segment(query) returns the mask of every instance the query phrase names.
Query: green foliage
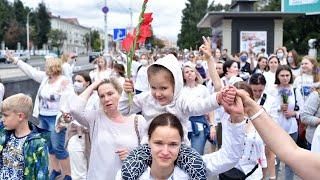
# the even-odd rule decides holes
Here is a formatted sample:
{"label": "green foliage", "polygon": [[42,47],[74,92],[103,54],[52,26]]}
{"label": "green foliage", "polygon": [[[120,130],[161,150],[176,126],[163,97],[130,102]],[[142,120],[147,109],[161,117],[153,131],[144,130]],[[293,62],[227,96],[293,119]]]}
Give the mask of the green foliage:
{"label": "green foliage", "polygon": [[48,41],[48,33],[50,32],[51,26],[50,18],[46,7],[44,2],[41,2],[38,6],[38,7],[35,13],[35,25],[34,27],[36,34],[37,35],[34,43],[38,48],[42,48],[43,44],[46,44]]}
{"label": "green foliage", "polygon": [[180,48],[192,48],[194,49],[199,47],[202,43],[202,36],[209,36],[210,34],[210,29],[202,29],[204,28],[199,29],[198,30],[197,25],[202,18],[204,17],[207,12],[207,8],[208,0],[189,0],[186,4],[186,8],[182,10],[183,15],[182,16],[181,26],[181,30],[179,34],[178,35],[178,39],[177,43]]}
{"label": "green foliage", "polygon": [[225,11],[229,11],[230,9],[230,4],[223,5],[219,3],[217,4],[211,4],[208,9],[210,11],[220,11],[224,10]]}
{"label": "green foliage", "polygon": [[6,32],[5,31],[4,40],[6,42],[6,46],[10,49],[16,49],[17,47],[17,43],[19,42],[22,44],[20,45],[26,47],[26,28],[22,27],[21,26],[18,22],[14,20],[15,21],[11,21]]}
{"label": "green foliage", "polygon": [[97,30],[93,30],[95,31],[92,31],[91,36],[91,43],[92,51],[100,51],[100,49],[102,41],[101,41],[99,32]]}
{"label": "green foliage", "polygon": [[52,47],[56,47],[58,51],[58,57],[60,54],[60,50],[62,47],[64,43],[64,42],[67,38],[67,37],[66,33],[60,30],[59,30],[53,29],[55,30],[50,30],[50,33],[49,31],[48,36],[50,44]]}
{"label": "green foliage", "polygon": [[[320,15],[309,15],[311,16],[306,16],[294,18],[285,18],[284,21],[283,30],[284,28],[283,35],[283,42],[284,46],[286,46],[288,50],[294,49],[300,54],[307,54],[309,49],[308,44],[308,40],[312,38],[320,39]],[[281,0],[272,0],[269,5],[262,9],[262,10],[267,11],[280,11],[281,9]]]}
{"label": "green foliage", "polygon": [[14,8],[9,4],[10,3],[6,0],[0,0],[0,43],[4,38],[5,32],[8,30],[10,23],[12,19],[12,17],[14,17],[12,9]]}
{"label": "green foliage", "polygon": [[271,1],[268,5],[261,9],[263,11],[281,11],[281,0],[271,0]]}

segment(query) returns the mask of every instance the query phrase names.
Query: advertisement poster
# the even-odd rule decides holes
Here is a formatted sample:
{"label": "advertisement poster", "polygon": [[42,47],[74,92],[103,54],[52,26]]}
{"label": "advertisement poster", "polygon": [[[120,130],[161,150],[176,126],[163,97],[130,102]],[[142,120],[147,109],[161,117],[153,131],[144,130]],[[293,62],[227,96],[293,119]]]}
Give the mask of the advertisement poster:
{"label": "advertisement poster", "polygon": [[241,51],[245,51],[249,52],[250,48],[253,52],[257,53],[260,52],[262,48],[266,49],[267,51],[267,31],[241,31],[240,34],[240,53]]}

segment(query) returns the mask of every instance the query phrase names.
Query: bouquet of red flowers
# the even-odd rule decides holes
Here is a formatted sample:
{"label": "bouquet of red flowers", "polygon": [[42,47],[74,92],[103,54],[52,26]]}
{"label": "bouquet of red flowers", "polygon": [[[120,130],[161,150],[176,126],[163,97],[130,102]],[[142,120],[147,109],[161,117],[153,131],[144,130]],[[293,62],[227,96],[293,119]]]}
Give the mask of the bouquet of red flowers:
{"label": "bouquet of red flowers", "polygon": [[[133,57],[136,49],[138,49],[139,45],[139,44],[143,44],[146,40],[147,38],[152,36],[151,25],[152,19],[153,21],[152,14],[153,13],[145,13],[146,7],[148,0],[144,0],[143,4],[142,5],[142,9],[139,17],[139,21],[137,26],[134,30],[132,34],[128,33],[126,38],[122,41],[122,46],[123,50],[127,53],[127,78],[131,79],[131,69]],[[129,95],[129,102],[132,102],[133,95],[131,92]]]}

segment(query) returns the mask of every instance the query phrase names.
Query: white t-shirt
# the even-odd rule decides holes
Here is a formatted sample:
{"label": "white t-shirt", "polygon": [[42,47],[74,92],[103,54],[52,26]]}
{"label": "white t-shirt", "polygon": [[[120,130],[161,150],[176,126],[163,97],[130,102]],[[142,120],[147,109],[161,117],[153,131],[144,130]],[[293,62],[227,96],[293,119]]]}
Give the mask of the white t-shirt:
{"label": "white t-shirt", "polygon": [[[192,88],[188,87],[189,86],[184,86],[183,89],[183,93],[191,95],[194,97],[199,98],[204,98],[209,96],[209,91],[204,85],[198,84],[198,85]],[[187,121],[187,128],[188,132],[192,132],[192,128],[191,123],[190,121]],[[201,131],[203,130],[203,124],[199,123],[196,123],[198,127],[198,130]]]}
{"label": "white t-shirt", "polygon": [[268,91],[273,88],[274,88],[275,82],[275,73],[274,73],[270,71],[266,72],[263,74],[266,80],[266,90]]}
{"label": "white t-shirt", "polygon": [[113,72],[109,69],[102,71],[99,72],[96,68],[95,70],[91,71],[90,71],[89,75],[92,81],[93,82],[98,79],[108,79],[112,73]]}
{"label": "white t-shirt", "polygon": [[39,105],[39,110],[40,115],[49,116],[53,116],[57,115],[60,110],[59,108],[61,95],[62,95],[62,81],[67,79],[64,78],[66,77],[60,77],[60,78],[55,81],[55,82],[51,84],[47,81],[43,86],[39,93],[40,102]]}
{"label": "white t-shirt", "polygon": [[311,152],[315,152],[320,153],[320,127],[319,124],[314,133],[314,134],[312,142],[311,151]]}
{"label": "white t-shirt", "polygon": [[[74,105],[70,107],[71,115],[80,123],[85,126],[90,128],[91,148],[90,159],[87,178],[90,179],[99,180],[114,179],[118,170],[121,169],[122,163],[116,151],[121,148],[126,148],[130,151],[138,146],[138,140],[134,125],[134,115],[130,116],[124,123],[117,123],[110,120],[105,114],[102,109],[98,110],[84,110],[86,102],[80,97],[76,96],[74,99]],[[144,136],[145,122],[143,116],[139,116],[138,126],[140,137]]]}
{"label": "white t-shirt", "polygon": [[137,73],[135,81],[135,89],[139,90],[143,92],[144,91],[148,91],[149,89],[149,85],[147,72],[148,66],[141,66]]}

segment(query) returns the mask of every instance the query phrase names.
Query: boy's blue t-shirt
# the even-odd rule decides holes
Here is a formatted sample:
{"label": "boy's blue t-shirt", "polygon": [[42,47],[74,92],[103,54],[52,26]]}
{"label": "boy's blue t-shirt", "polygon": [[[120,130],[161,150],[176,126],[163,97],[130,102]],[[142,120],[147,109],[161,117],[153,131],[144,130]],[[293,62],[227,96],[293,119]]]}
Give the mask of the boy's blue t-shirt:
{"label": "boy's blue t-shirt", "polygon": [[23,145],[27,138],[27,136],[26,136],[19,138],[15,137],[14,133],[12,133],[5,147],[4,147],[2,155],[3,155],[2,159],[3,163],[3,167],[1,167],[0,174],[0,179],[5,179],[12,180],[10,179],[18,180],[23,179],[24,175],[24,162]]}

